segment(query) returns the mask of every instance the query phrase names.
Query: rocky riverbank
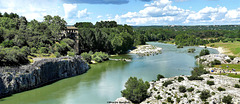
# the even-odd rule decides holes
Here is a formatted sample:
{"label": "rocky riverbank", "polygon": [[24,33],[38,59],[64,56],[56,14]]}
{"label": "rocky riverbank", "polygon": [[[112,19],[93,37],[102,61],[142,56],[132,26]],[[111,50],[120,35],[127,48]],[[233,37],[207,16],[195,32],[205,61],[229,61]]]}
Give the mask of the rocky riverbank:
{"label": "rocky riverbank", "polygon": [[141,46],[137,46],[137,48],[129,52],[132,53],[137,54],[141,56],[146,56],[154,54],[158,54],[161,53],[162,48],[150,45],[139,45]]}
{"label": "rocky riverbank", "polygon": [[[208,90],[210,95],[211,96],[206,99],[206,102],[208,102],[211,104],[220,104],[222,101],[223,97],[228,95],[232,96],[232,101],[234,104],[238,104],[240,101],[240,92],[239,94],[240,88],[235,88],[236,84],[240,84],[239,79],[237,78],[233,78],[225,76],[205,74],[205,75],[200,76],[205,80],[188,80],[187,76],[178,76],[170,78],[165,78],[161,79],[158,81],[154,82],[150,82],[150,87],[148,91],[150,95],[151,96],[141,103],[142,104],[155,104],[170,103],[169,101],[173,102],[175,104],[179,103],[180,104],[203,104],[204,102],[200,97],[201,93],[205,90]],[[126,98],[122,97],[117,99],[116,102],[131,102],[126,99]],[[180,92],[179,87],[183,86],[186,88],[184,92]],[[169,81],[173,82],[166,87],[165,88],[164,83],[168,81]],[[213,81],[213,85],[206,84],[209,82],[207,81],[209,81]],[[181,77],[184,79],[182,81],[178,81],[179,77]],[[221,87],[223,91],[219,91],[219,87]]]}
{"label": "rocky riverbank", "polygon": [[0,98],[16,93],[42,86],[61,79],[74,76],[79,75],[86,72],[89,68],[88,64],[83,61],[80,56],[76,56],[74,57],[67,57],[53,58],[45,59],[37,61],[32,64],[19,67],[15,68],[11,68],[3,67],[5,68],[0,68]]}

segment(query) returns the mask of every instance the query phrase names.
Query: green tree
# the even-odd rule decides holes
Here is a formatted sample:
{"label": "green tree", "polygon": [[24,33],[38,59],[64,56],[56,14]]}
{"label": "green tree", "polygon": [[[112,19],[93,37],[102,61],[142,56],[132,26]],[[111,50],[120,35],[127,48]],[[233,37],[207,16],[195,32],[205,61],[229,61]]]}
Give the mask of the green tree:
{"label": "green tree", "polygon": [[202,101],[206,101],[207,98],[211,97],[210,92],[209,90],[203,90],[200,95],[200,97]]}
{"label": "green tree", "polygon": [[121,92],[123,97],[127,98],[129,100],[134,103],[139,103],[146,99],[148,97],[147,90],[150,86],[148,82],[146,81],[145,83],[142,79],[138,79],[135,77],[130,77],[126,83],[125,84],[125,88],[127,88],[122,91]]}
{"label": "green tree", "polygon": [[199,55],[200,56],[209,55],[210,53],[208,49],[205,49],[201,50],[201,51]]}
{"label": "green tree", "polygon": [[232,96],[228,95],[229,96],[224,96],[222,100],[222,102],[226,103],[227,104],[232,104]]}

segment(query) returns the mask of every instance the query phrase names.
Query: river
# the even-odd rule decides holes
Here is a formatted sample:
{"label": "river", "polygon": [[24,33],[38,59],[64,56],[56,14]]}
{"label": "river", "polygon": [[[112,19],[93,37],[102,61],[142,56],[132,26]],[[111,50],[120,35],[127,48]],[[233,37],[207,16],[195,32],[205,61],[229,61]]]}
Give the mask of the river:
{"label": "river", "polygon": [[[174,45],[155,42],[148,42],[148,44],[154,45],[163,48],[162,53],[157,55],[151,56],[138,57],[137,55],[131,54],[124,55],[124,57],[128,57],[132,58],[132,62],[116,61],[107,61],[102,63],[96,64],[92,64],[90,70],[85,74],[61,80],[49,85],[28,91],[12,95],[12,96],[0,99],[0,104],[96,104],[105,104],[109,101],[113,101],[117,98],[121,97],[121,93],[120,91],[124,89],[124,85],[127,80],[130,76],[134,76],[140,78],[147,81],[151,81],[156,79],[157,74],[161,74],[167,77],[171,77],[181,75],[190,75],[191,73],[192,67],[196,66],[194,57],[204,48],[194,46],[177,49]],[[187,48],[195,48],[197,52],[193,53],[187,53]],[[218,51],[213,49],[209,49],[211,53],[218,53]]]}

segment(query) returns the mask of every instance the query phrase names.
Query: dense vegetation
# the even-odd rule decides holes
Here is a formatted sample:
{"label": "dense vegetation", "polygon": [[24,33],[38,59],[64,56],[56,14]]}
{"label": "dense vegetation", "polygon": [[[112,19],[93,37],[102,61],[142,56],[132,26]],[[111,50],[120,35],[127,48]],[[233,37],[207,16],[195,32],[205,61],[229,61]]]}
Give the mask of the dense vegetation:
{"label": "dense vegetation", "polygon": [[61,18],[62,17],[56,16],[53,17],[49,15],[45,16],[44,15],[44,20],[41,22],[36,21],[38,20],[33,20],[29,22],[28,22],[26,18],[13,13],[7,14],[9,13],[5,13],[2,15],[0,15],[0,56],[0,60],[1,66],[10,65],[17,65],[29,63],[27,55],[33,55],[33,57],[36,53],[41,54],[54,54],[54,53],[63,55],[72,54],[69,51],[73,52],[73,45],[74,41],[68,38],[62,39],[63,34],[62,33],[62,29],[63,31],[66,27],[66,21]]}
{"label": "dense vegetation", "polygon": [[150,26],[134,27],[134,29],[136,32],[140,34],[144,34],[147,41],[161,41],[159,42],[169,41],[176,44],[176,45],[183,46],[203,45],[210,43],[220,42],[227,42],[240,41],[240,26],[238,25],[223,25],[221,26]]}
{"label": "dense vegetation", "polygon": [[[114,21],[104,21],[98,22],[94,25],[89,22],[79,22],[74,25],[79,28],[78,38],[72,35],[74,34],[65,33],[67,23],[64,19],[58,16],[49,16],[51,15],[44,16],[44,20],[39,22],[40,21],[34,20],[28,22],[26,18],[13,13],[3,13],[5,14],[0,13],[0,66],[9,66],[25,64],[29,63],[29,59],[32,57],[58,57],[67,55],[72,56],[79,53],[92,51],[97,52],[101,51],[109,54],[124,53],[133,47],[139,44],[145,44],[145,39],[144,41],[143,35],[139,35],[135,33],[131,27],[127,25],[119,25]],[[79,52],[76,52],[76,46],[75,48],[77,38],[79,41]],[[105,60],[98,57],[92,57],[94,60],[99,61]]]}
{"label": "dense vegetation", "polygon": [[150,86],[148,82],[146,81],[145,83],[142,79],[138,79],[135,77],[130,77],[126,83],[125,84],[125,88],[127,88],[122,91],[121,92],[123,97],[127,98],[129,100],[134,103],[139,103],[146,99],[148,96],[147,90]]}
{"label": "dense vegetation", "polygon": [[105,61],[109,59],[109,55],[107,53],[101,52],[95,52],[94,55],[92,51],[88,52],[87,54],[87,52],[83,52],[81,55],[86,62],[91,63],[92,60],[98,62],[98,63],[101,62]]}
{"label": "dense vegetation", "polygon": [[[83,52],[87,52],[91,51],[95,52],[99,51],[106,52],[112,54],[121,53],[125,53],[134,46],[135,46],[139,44],[145,44],[144,36],[142,35],[137,34],[134,32],[133,31],[132,27],[127,25],[121,26],[123,25],[119,25],[114,21],[104,21],[106,22],[100,21],[102,22],[98,22],[94,25],[90,25],[90,23],[77,23],[74,25],[79,27],[79,38],[80,42],[79,43],[80,51]],[[80,25],[83,24],[85,25]]]}

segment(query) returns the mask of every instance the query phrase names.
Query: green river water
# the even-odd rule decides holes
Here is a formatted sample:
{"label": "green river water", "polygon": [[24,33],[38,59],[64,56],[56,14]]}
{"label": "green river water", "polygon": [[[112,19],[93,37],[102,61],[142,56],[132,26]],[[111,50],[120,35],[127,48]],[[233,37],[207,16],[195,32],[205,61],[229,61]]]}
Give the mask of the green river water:
{"label": "green river water", "polygon": [[[61,80],[49,85],[39,88],[12,95],[12,96],[0,99],[0,104],[107,104],[108,101],[113,101],[117,98],[122,97],[120,91],[124,89],[124,85],[127,80],[130,76],[134,76],[149,81],[156,79],[157,74],[161,74],[167,77],[171,77],[181,75],[190,75],[191,73],[192,67],[196,66],[194,57],[204,48],[198,47],[193,47],[196,49],[196,53],[187,53],[187,49],[192,47],[186,47],[178,49],[173,45],[154,42],[148,42],[148,44],[158,46],[163,48],[162,54],[151,56],[138,57],[138,56],[133,54],[123,55],[124,57],[128,57],[132,58],[132,62],[116,61],[107,61],[102,63],[96,64],[91,65],[91,69],[85,74]],[[209,49],[211,53],[218,53],[217,50]]]}

